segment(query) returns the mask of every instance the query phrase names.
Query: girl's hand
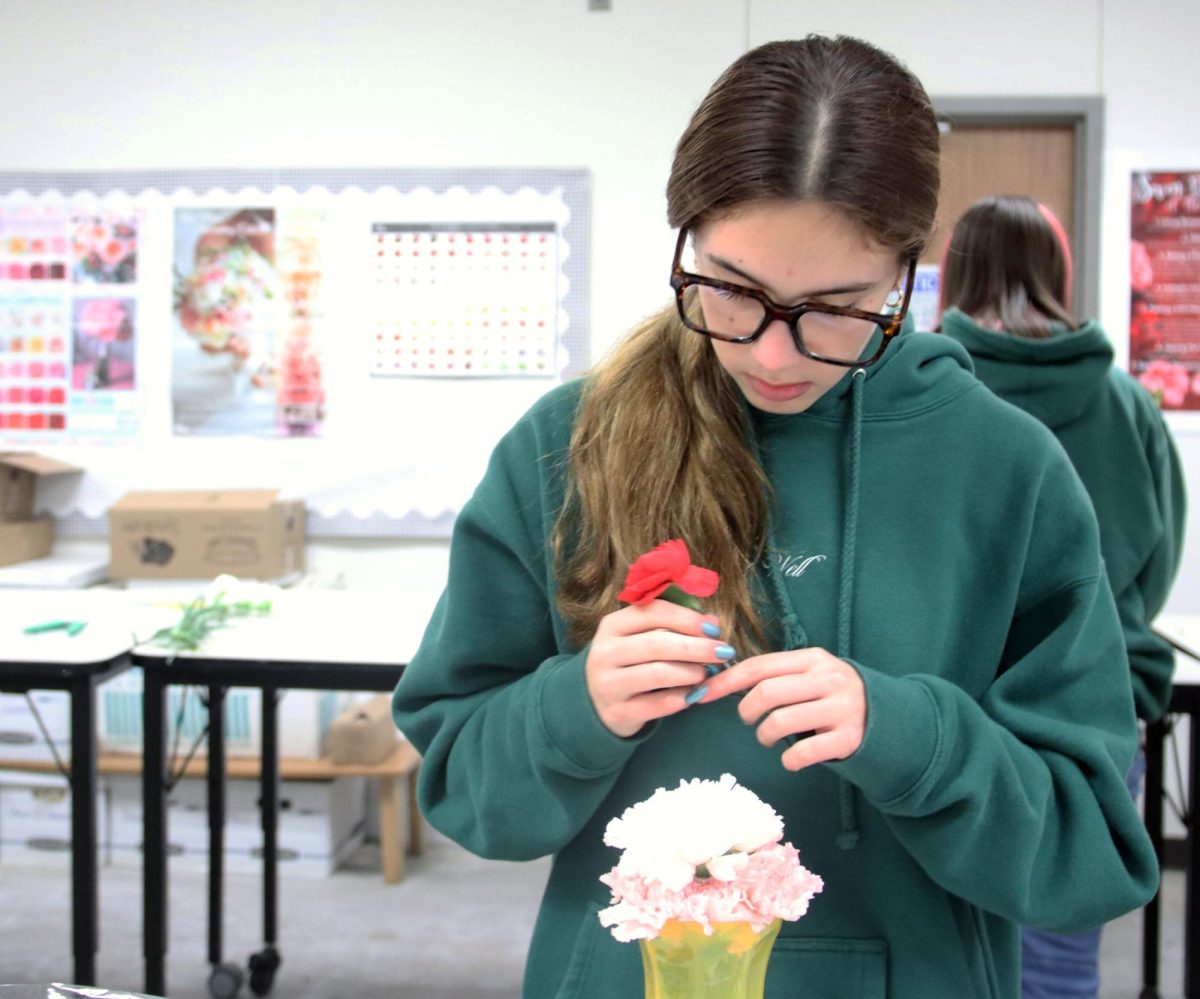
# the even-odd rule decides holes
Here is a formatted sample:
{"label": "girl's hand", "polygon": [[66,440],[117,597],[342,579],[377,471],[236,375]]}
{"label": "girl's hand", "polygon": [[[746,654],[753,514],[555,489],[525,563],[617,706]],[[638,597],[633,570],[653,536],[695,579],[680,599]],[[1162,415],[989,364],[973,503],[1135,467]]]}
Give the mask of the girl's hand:
{"label": "girl's hand", "polygon": [[634,736],[649,721],[676,713],[688,706],[686,695],[709,675],[704,666],[733,659],[734,650],[717,639],[716,618],[660,599],[645,604],[625,607],[602,618],[590,646],[585,666],[586,686],[602,723],[615,734],[622,737]]}
{"label": "girl's hand", "polygon": [[708,691],[703,704],[738,691],[747,691],[737,709],[746,724],[757,725],[756,736],[768,748],[788,736],[805,735],[781,754],[785,768],[795,771],[816,763],[847,758],[862,744],[866,720],[866,699],[864,683],[854,667],[819,647],[754,656],[736,664],[707,681]]}

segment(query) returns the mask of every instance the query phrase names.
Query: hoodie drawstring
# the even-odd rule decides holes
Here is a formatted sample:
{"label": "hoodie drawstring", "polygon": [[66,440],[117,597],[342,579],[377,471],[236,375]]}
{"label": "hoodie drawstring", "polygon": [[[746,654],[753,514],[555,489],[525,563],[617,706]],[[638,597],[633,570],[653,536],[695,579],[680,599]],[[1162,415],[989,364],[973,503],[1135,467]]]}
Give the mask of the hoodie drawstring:
{"label": "hoodie drawstring", "polygon": [[[852,409],[848,461],[848,479],[843,531],[837,612],[837,656],[844,659],[849,657],[858,515],[860,492],[862,397],[866,373],[864,368],[855,368],[851,374],[851,403]],[[782,616],[784,648],[795,649],[805,647],[809,644],[786,591],[780,567],[776,559],[768,555],[767,575],[772,597]],[[860,835],[857,816],[857,792],[853,785],[843,779],[838,782],[840,828],[835,840],[838,847],[847,850],[856,848]],[[773,519],[768,513],[768,537],[775,537]],[[751,441],[761,465],[762,457],[756,440]]]}
{"label": "hoodie drawstring", "polygon": [[[837,656],[846,660],[850,653],[851,616],[854,585],[854,572],[860,492],[862,397],[866,373],[864,368],[855,368],[851,375],[851,392],[852,414],[850,432],[847,493],[841,556],[838,609]],[[839,783],[839,804],[841,828],[835,839],[838,848],[850,850],[857,846],[860,836],[857,817],[857,791],[853,785],[843,779]]]}

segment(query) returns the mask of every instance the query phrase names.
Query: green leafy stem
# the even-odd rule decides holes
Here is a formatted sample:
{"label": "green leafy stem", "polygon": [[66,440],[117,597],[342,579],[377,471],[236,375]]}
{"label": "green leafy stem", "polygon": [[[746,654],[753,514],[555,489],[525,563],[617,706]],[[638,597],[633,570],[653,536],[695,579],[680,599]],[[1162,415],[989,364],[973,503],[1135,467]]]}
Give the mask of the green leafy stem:
{"label": "green leafy stem", "polygon": [[225,625],[230,618],[242,617],[270,612],[272,605],[270,600],[257,601],[243,600],[225,603],[223,592],[208,600],[201,596],[184,606],[182,617],[174,624],[161,628],[147,639],[137,644],[154,644],[170,649],[173,655],[178,653],[197,650],[212,631]]}

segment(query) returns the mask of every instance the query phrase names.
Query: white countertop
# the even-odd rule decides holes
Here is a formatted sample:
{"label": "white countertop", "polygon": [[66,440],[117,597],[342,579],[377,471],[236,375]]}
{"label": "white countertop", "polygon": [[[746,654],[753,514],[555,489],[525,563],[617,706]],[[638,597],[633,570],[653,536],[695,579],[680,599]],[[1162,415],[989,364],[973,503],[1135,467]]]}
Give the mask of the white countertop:
{"label": "white countertop", "polygon": [[[132,603],[122,591],[90,588],[81,590],[7,589],[0,591],[0,661],[76,664],[102,662],[116,657],[131,649],[133,635],[147,635],[171,620],[174,612],[167,609]],[[24,632],[25,627],[55,621],[79,621],[87,624],[78,634],[70,635],[63,628],[30,635]]]}
{"label": "white countertop", "polygon": [[[1154,622],[1155,629],[1195,652],[1200,653],[1200,615],[1162,614]],[[1176,652],[1174,682],[1177,685],[1200,685],[1200,663],[1185,654]]]}
{"label": "white countertop", "polygon": [[[401,590],[365,590],[297,589],[280,591],[269,613],[229,619],[227,626],[212,630],[198,651],[177,653],[177,658],[195,657],[212,659],[383,664],[407,663],[415,653],[439,594],[431,591]],[[143,644],[136,649],[140,656],[171,656],[170,649]],[[148,591],[130,591],[130,595],[145,595]]]}
{"label": "white countertop", "polygon": [[[180,657],[380,664],[406,663],[416,651],[439,594],[429,589],[355,590],[303,588],[275,593],[272,608],[267,614],[231,618],[225,626],[212,630],[196,653],[176,653]],[[91,588],[79,590],[9,589],[0,591],[0,661],[83,663],[103,661],[121,654],[159,629],[177,622],[190,595],[177,590]],[[86,627],[75,636],[62,629],[25,635],[25,627],[52,621],[86,621]],[[171,650],[154,645],[137,645],[139,655],[171,656]]]}

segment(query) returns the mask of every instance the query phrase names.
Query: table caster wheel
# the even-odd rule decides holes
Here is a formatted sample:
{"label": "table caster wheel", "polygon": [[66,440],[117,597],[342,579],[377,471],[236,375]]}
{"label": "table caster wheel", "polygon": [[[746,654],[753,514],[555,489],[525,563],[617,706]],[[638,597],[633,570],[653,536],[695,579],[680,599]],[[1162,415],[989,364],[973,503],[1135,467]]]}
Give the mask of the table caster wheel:
{"label": "table caster wheel", "polygon": [[249,983],[251,991],[258,996],[263,996],[271,990],[274,976],[281,963],[281,956],[275,948],[268,946],[260,952],[251,955],[249,959]]}
{"label": "table caster wheel", "polygon": [[238,966],[227,964],[222,964],[214,967],[210,974],[208,982],[208,990],[213,999],[233,999],[239,992],[243,979],[243,972]]}

